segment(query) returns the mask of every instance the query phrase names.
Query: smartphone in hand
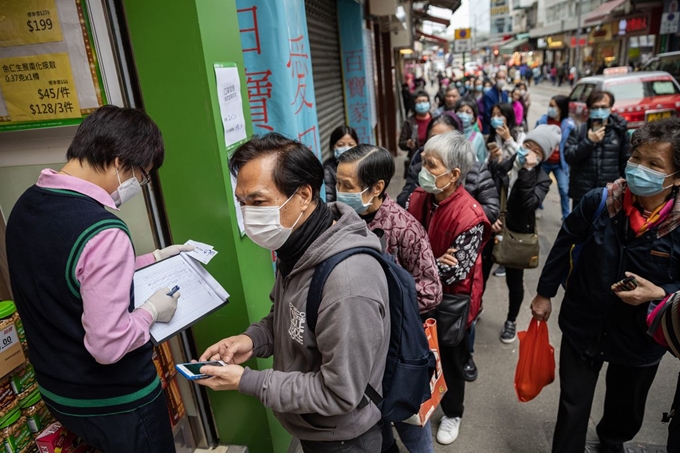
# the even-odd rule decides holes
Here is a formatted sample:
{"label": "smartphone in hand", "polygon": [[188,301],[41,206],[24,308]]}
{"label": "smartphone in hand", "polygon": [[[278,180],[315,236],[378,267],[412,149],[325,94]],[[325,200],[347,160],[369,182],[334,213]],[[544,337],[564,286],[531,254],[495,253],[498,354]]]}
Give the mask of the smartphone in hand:
{"label": "smartphone in hand", "polygon": [[197,362],[176,364],[176,368],[183,376],[189,380],[196,380],[203,379],[211,377],[201,373],[200,372],[201,367],[206,365],[213,366],[227,366],[223,361],[209,361],[205,362]]}
{"label": "smartphone in hand", "polygon": [[631,276],[625,278],[611,286],[614,292],[628,291],[632,291],[636,289],[639,285],[635,277]]}
{"label": "smartphone in hand", "polygon": [[592,119],[592,130],[595,132],[599,131],[603,126],[603,120],[601,119]]}

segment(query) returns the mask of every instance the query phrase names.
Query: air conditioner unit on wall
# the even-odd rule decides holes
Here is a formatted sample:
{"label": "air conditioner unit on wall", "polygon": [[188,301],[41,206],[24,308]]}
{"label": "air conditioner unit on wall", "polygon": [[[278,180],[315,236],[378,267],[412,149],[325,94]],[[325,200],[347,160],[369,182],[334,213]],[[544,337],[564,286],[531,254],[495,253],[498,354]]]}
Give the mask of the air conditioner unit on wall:
{"label": "air conditioner unit on wall", "polygon": [[369,10],[371,15],[378,16],[384,16],[395,15],[397,8],[397,0],[369,0]]}

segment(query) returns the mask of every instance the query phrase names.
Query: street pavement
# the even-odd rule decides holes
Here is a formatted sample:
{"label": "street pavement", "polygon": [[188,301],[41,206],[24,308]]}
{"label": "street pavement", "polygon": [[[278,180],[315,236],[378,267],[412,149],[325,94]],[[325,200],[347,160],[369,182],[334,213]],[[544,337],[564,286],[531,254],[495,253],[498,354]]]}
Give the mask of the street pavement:
{"label": "street pavement", "polygon": [[[488,453],[550,452],[559,396],[559,377],[531,402],[519,403],[514,388],[514,377],[518,356],[519,342],[505,346],[498,338],[508,311],[507,289],[504,278],[491,276],[483,300],[484,313],[477,325],[474,358],[479,370],[479,379],[466,385],[465,411],[458,439],[452,445],[444,446],[435,443],[435,452]],[[680,367],[677,359],[668,354],[663,359],[648,398],[644,423],[634,442],[627,444],[628,452],[640,451],[638,444],[665,446],[667,437],[667,425],[660,423],[662,412],[669,411]],[[538,269],[525,271],[525,293],[524,302],[517,322],[518,330],[527,330],[531,317],[529,305],[534,295],[541,269],[561,225],[560,203],[556,185],[553,181],[538,222],[541,250],[541,265]],[[569,86],[555,87],[548,83],[530,87],[532,103],[529,113],[529,124],[532,129],[537,120],[547,109],[550,98],[557,94],[569,94]],[[592,409],[588,438],[596,442],[595,426],[603,413],[605,365],[601,373]],[[558,366],[561,335],[557,321],[563,293],[562,290],[553,300],[553,314],[548,324]],[[397,161],[397,171],[388,191],[395,198],[404,184],[402,170],[405,153],[400,151]],[[442,412],[439,408],[432,418],[435,436]],[[663,446],[646,450],[652,452],[666,452]]]}

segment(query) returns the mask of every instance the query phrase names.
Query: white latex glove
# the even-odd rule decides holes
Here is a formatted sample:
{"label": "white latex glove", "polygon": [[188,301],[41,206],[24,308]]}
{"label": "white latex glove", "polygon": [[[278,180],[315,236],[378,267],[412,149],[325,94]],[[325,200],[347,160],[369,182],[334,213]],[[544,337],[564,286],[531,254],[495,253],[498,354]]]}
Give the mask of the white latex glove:
{"label": "white latex glove", "polygon": [[196,248],[192,245],[172,245],[162,249],[158,249],[153,252],[156,261],[160,261],[176,255],[182,252],[189,252]]}
{"label": "white latex glove", "polygon": [[136,309],[143,309],[150,313],[155,323],[156,322],[169,322],[172,318],[176,310],[178,301],[180,294],[178,290],[173,296],[166,295],[171,292],[170,288],[164,288],[157,291],[143,304]]}

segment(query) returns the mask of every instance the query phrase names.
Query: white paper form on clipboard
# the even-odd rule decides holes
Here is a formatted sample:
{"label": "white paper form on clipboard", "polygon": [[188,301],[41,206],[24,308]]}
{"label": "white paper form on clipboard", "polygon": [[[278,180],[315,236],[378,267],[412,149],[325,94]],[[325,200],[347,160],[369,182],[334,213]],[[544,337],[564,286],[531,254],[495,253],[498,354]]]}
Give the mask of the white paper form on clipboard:
{"label": "white paper form on clipboard", "polygon": [[177,309],[171,321],[167,323],[154,323],[150,329],[151,339],[154,344],[159,344],[189,327],[201,319],[228,303],[229,294],[199,263],[182,253],[136,271],[134,277],[135,306],[139,307],[156,291],[165,287],[170,288],[178,285],[180,294]]}

